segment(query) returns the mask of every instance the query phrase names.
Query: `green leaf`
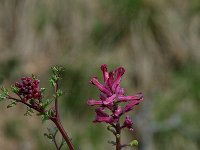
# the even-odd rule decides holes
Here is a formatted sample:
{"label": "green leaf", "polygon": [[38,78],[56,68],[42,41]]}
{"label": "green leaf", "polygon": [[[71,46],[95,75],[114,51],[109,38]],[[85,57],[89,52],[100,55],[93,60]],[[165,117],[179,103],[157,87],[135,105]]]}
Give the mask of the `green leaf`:
{"label": "green leaf", "polygon": [[52,86],[55,87],[56,83],[52,78],[49,80]]}
{"label": "green leaf", "polygon": [[53,74],[59,74],[63,72],[64,71],[64,67],[60,66],[54,66],[56,67],[52,67],[52,70]]}
{"label": "green leaf", "polygon": [[34,99],[30,99],[29,101],[31,105],[34,105],[35,104],[35,100]]}
{"label": "green leaf", "polygon": [[59,78],[57,74],[53,74],[51,77],[51,79],[55,81],[55,82],[59,80]]}
{"label": "green leaf", "polygon": [[49,117],[53,117],[54,115],[54,111],[51,109],[49,109],[46,113],[47,116]]}
{"label": "green leaf", "polygon": [[129,143],[130,145],[131,146],[138,146],[139,142],[137,140],[133,140]]}
{"label": "green leaf", "polygon": [[53,100],[51,99],[48,99],[44,100],[42,104],[42,108],[46,109],[47,108],[49,104],[51,104]]}
{"label": "green leaf", "polygon": [[38,116],[44,115],[45,114],[38,112],[40,113],[35,114]]}
{"label": "green leaf", "polygon": [[24,116],[33,116],[31,115],[35,112],[31,109],[33,108],[27,107],[26,114],[25,112]]}
{"label": "green leaf", "polygon": [[53,138],[53,136],[49,134],[45,133],[44,132],[44,137],[45,135],[48,139],[52,140]]}
{"label": "green leaf", "polygon": [[11,84],[11,88],[12,92],[16,94],[19,93],[19,90],[16,86],[12,85]]}
{"label": "green leaf", "polygon": [[63,93],[61,89],[57,89],[59,90],[56,92],[57,97],[59,97],[63,95]]}
{"label": "green leaf", "polygon": [[48,132],[49,133],[44,133],[44,137],[45,135],[48,139],[52,140],[55,139],[58,132],[58,131],[57,127],[53,128],[47,128]]}
{"label": "green leaf", "polygon": [[40,91],[42,95],[43,95],[46,90],[45,88],[41,88]]}
{"label": "green leaf", "polygon": [[33,74],[32,73],[32,77],[34,80],[37,79],[37,76]]}
{"label": "green leaf", "polygon": [[49,120],[49,118],[54,116],[54,111],[51,109],[50,109],[43,114],[42,115],[42,120],[43,124],[46,120]]}
{"label": "green leaf", "polygon": [[6,97],[2,94],[0,92],[0,101],[3,101]]}
{"label": "green leaf", "polygon": [[62,140],[60,146],[60,148],[61,150],[62,146],[66,144],[66,142],[64,138],[62,136]]}
{"label": "green leaf", "polygon": [[116,134],[116,132],[115,128],[110,125],[108,125],[107,130],[111,131],[113,134]]}
{"label": "green leaf", "polygon": [[54,138],[58,132],[58,128],[56,127],[52,128],[48,128],[49,134],[53,135]]}
{"label": "green leaf", "polygon": [[43,123],[48,120],[49,120],[49,117],[47,115],[43,114],[42,117],[42,123]]}
{"label": "green leaf", "polygon": [[64,68],[61,66],[54,66],[56,67],[52,67],[52,73],[53,73],[51,77],[51,80],[52,78],[55,82],[61,79],[62,72],[64,72]]}
{"label": "green leaf", "polygon": [[108,141],[109,144],[116,145],[116,142],[112,141]]}
{"label": "green leaf", "polygon": [[5,96],[8,96],[9,95],[8,91],[5,87],[1,86],[3,87],[1,89]]}
{"label": "green leaf", "polygon": [[8,105],[7,108],[10,108],[16,105],[18,103],[16,101],[12,101],[11,104]]}

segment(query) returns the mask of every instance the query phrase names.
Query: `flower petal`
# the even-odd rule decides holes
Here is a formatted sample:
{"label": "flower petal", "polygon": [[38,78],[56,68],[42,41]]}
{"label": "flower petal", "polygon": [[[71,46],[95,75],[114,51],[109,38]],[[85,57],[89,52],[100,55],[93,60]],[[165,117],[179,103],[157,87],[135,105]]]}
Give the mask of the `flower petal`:
{"label": "flower petal", "polygon": [[103,102],[100,100],[89,99],[87,102],[87,104],[91,106],[98,105],[103,105]]}
{"label": "flower petal", "polygon": [[107,83],[107,84],[110,88],[111,90],[113,83],[114,79],[113,74],[113,72],[109,72],[109,77]]}
{"label": "flower petal", "polygon": [[113,102],[116,96],[116,94],[112,95],[112,96],[108,98],[104,101],[103,102],[104,105],[107,105]]}
{"label": "flower petal", "polygon": [[101,100],[106,100],[107,98],[107,96],[102,92],[101,92],[99,97],[100,97]]}
{"label": "flower petal", "polygon": [[95,78],[92,78],[90,82],[94,85],[96,85],[99,89],[101,91],[109,96],[113,95],[112,94],[109,90],[104,87],[98,80],[97,77],[93,77]]}
{"label": "flower petal", "polygon": [[113,123],[115,121],[111,118],[113,117],[104,117],[96,116],[96,119],[92,122],[97,123],[95,122],[100,122]]}
{"label": "flower petal", "polygon": [[138,93],[138,94],[131,96],[118,96],[117,102],[125,102],[134,100],[138,100],[138,101],[142,99],[143,99],[143,94],[142,93]]}
{"label": "flower petal", "polygon": [[125,92],[124,89],[119,86],[117,86],[115,93],[119,96],[123,96]]}
{"label": "flower petal", "polygon": [[101,67],[102,73],[103,71],[104,82],[106,83],[109,77],[109,75],[107,71],[107,65],[105,64],[104,63]]}
{"label": "flower petal", "polygon": [[98,108],[96,108],[95,111],[98,117],[99,116],[104,117],[108,117],[109,116],[104,110],[104,108],[100,107]]}
{"label": "flower petal", "polygon": [[112,91],[115,91],[118,85],[120,85],[121,79],[125,71],[126,70],[122,67],[118,67],[120,68],[116,69],[115,73],[116,77],[114,82],[113,83],[112,87]]}
{"label": "flower petal", "polygon": [[121,116],[123,112],[122,108],[120,107],[122,106],[118,106],[117,110],[115,110],[114,115],[117,117]]}
{"label": "flower petal", "polygon": [[126,127],[130,129],[132,128],[133,122],[131,118],[132,117],[126,116],[123,126],[124,127]]}
{"label": "flower petal", "polygon": [[142,99],[140,100],[133,100],[127,105],[125,107],[123,111],[126,112],[127,112],[133,109],[134,106],[140,103]]}

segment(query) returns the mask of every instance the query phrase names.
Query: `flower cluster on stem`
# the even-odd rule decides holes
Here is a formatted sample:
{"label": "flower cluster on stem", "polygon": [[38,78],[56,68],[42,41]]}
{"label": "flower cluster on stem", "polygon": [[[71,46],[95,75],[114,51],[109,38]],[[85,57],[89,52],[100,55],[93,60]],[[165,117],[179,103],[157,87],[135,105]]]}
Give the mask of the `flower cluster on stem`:
{"label": "flower cluster on stem", "polygon": [[[38,112],[37,116],[38,115],[42,116],[43,121],[50,120],[54,123],[57,129],[61,134],[64,140],[67,144],[69,148],[69,150],[74,150],[74,146],[73,146],[72,142],[67,133],[64,129],[61,123],[59,115],[58,100],[59,97],[62,96],[62,92],[59,88],[59,82],[61,78],[61,73],[63,72],[63,68],[59,66],[57,66],[52,68],[52,75],[50,81],[54,89],[55,94],[54,92],[53,98],[52,100],[44,98],[44,93],[45,89],[44,88],[40,88],[40,81],[34,77],[24,77],[19,80],[21,81],[16,82],[14,86],[11,86],[11,90],[19,97],[14,97],[10,95],[7,89],[3,87],[1,88],[2,94],[0,92],[0,100],[8,99],[13,101],[13,102],[6,107],[8,108],[12,107],[18,103],[21,103],[27,106],[27,110],[25,114],[26,115],[31,115],[34,111]],[[55,145],[57,150],[60,150],[62,147],[64,142],[61,142],[60,147],[57,143],[55,139],[56,134],[45,134],[47,137],[53,141]],[[51,104],[54,100],[54,105],[52,106]]]}
{"label": "flower cluster on stem", "polygon": [[[120,85],[121,80],[126,70],[122,67],[117,68],[115,71],[108,72],[107,70],[107,66],[108,65],[104,64],[100,67],[103,73],[103,77],[104,83],[100,83],[97,77],[93,77],[90,82],[92,84],[96,86],[100,91],[99,99],[98,100],[92,99],[93,98],[88,99],[87,104],[90,106],[96,106],[95,110],[96,114],[96,119],[92,122],[104,122],[110,125],[114,128],[114,132],[113,130],[111,130],[116,137],[116,150],[121,150],[122,146],[120,142],[120,139],[121,129],[126,128],[133,130],[132,125],[134,124],[129,116],[126,116],[125,120],[124,120],[122,126],[120,123],[120,117],[133,109],[135,105],[137,105],[143,100],[143,96],[142,93],[138,93],[134,95],[129,96],[125,96],[125,92],[123,88]],[[120,104],[124,103],[124,107]]]}

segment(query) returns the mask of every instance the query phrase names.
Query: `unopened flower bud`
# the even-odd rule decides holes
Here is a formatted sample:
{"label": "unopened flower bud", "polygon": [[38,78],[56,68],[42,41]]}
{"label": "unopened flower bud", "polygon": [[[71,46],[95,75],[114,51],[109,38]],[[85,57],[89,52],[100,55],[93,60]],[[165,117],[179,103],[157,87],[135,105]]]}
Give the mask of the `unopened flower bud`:
{"label": "unopened flower bud", "polygon": [[137,140],[133,140],[129,143],[130,145],[131,146],[138,146],[139,142]]}

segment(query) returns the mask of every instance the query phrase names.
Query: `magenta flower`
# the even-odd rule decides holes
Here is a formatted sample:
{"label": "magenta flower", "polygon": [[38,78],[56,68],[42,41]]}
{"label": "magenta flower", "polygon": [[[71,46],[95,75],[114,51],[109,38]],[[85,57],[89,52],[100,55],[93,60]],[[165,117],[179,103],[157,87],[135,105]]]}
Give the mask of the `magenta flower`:
{"label": "magenta flower", "polygon": [[21,82],[16,82],[15,85],[18,89],[19,90],[17,94],[21,97],[24,102],[26,102],[31,99],[35,99],[40,100],[41,98],[41,94],[39,86],[39,82],[40,84],[39,80],[31,78],[32,77],[23,77],[22,79],[21,77]]}
{"label": "magenta flower", "polygon": [[127,115],[123,124],[122,128],[126,127],[131,130],[133,130],[132,127],[133,123],[132,119],[128,116]]}
{"label": "magenta flower", "polygon": [[[116,123],[123,114],[133,109],[135,105],[139,104],[143,99],[143,97],[142,93],[139,93],[135,95],[131,96],[124,96],[125,92],[123,88],[121,88],[120,84],[122,77],[126,70],[122,67],[117,68],[115,71],[108,72],[106,64],[101,65],[101,69],[103,73],[104,83],[100,83],[97,77],[93,77],[90,82],[91,83],[97,87],[101,92],[100,93],[99,100],[91,99],[87,100],[87,104],[91,106],[97,106],[96,111],[96,120],[93,122],[105,122],[111,124]],[[122,103],[126,103],[125,107],[123,109],[119,104]],[[109,109],[108,110],[106,114],[105,109]],[[127,117],[125,121],[127,122]]]}
{"label": "magenta flower", "polygon": [[97,115],[95,120],[92,122],[101,122],[112,123],[116,121],[117,120],[115,120],[110,116],[106,113],[105,112],[104,108],[100,107],[98,108],[96,108],[95,111]]}

